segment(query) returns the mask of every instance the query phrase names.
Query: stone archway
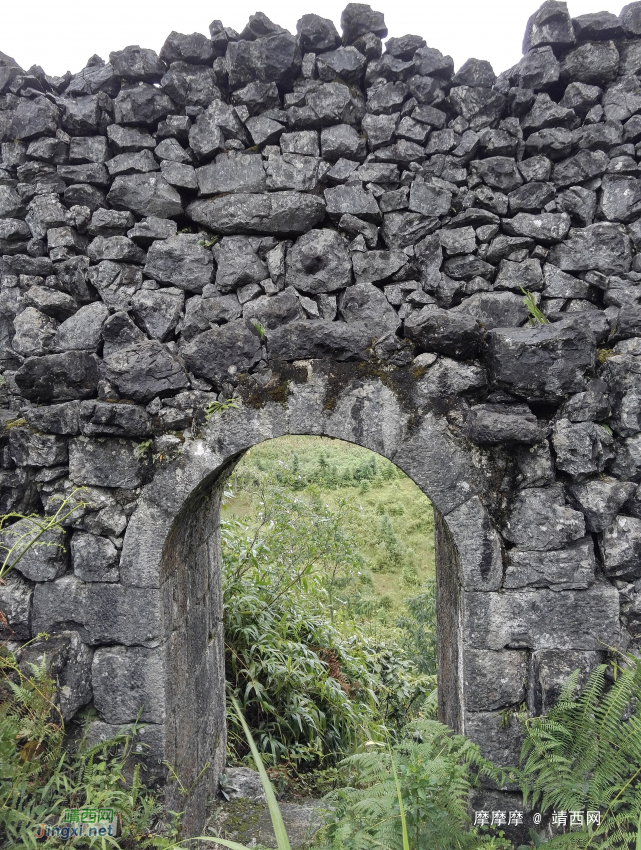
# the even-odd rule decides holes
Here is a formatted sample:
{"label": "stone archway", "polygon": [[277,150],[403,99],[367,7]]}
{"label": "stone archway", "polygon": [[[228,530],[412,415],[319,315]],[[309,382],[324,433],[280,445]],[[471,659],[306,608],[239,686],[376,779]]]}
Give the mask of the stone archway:
{"label": "stone archway", "polygon": [[[125,536],[119,580],[127,599],[144,599],[142,610],[132,606],[127,645],[99,649],[93,658],[94,694],[104,716],[132,721],[141,702],[150,710],[146,732],[151,761],[167,760],[177,770],[185,787],[195,784],[188,800],[180,800],[170,789],[170,803],[185,808],[185,830],[192,833],[202,827],[206,800],[212,795],[225,755],[224,671],[218,527],[222,484],[244,451],[257,443],[287,434],[319,434],[353,442],[384,455],[411,477],[433,502],[437,518],[437,571],[439,618],[439,713],[442,720],[478,741],[489,756],[504,764],[515,760],[520,742],[517,724],[502,729],[495,708],[525,701],[527,682],[537,675],[535,655],[547,652],[557,676],[572,671],[578,653],[588,658],[598,649],[595,637],[614,642],[618,632],[618,600],[615,588],[604,597],[587,590],[558,593],[548,590],[506,591],[501,542],[491,515],[497,507],[490,485],[495,472],[474,445],[457,436],[444,415],[433,410],[446,400],[429,388],[430,374],[406,369],[401,379],[362,370],[359,376],[321,361],[304,361],[278,374],[261,394],[245,392],[241,408],[213,417],[198,438],[185,442],[181,455],[158,470],[141,495]],[[547,627],[539,620],[543,607],[552,603],[555,620]],[[425,405],[419,408],[409,403],[408,387]],[[608,604],[599,612],[601,598]]]}

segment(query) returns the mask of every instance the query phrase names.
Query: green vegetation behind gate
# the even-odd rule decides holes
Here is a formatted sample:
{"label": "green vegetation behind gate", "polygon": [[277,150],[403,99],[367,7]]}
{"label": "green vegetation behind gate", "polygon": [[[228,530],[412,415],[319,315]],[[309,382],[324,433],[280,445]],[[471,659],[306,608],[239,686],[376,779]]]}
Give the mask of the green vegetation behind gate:
{"label": "green vegetation behind gate", "polygon": [[300,436],[280,438],[260,444],[247,452],[233,474],[230,484],[234,495],[224,507],[224,516],[250,517],[256,512],[258,499],[249,491],[257,473],[271,473],[282,486],[301,493],[316,488],[323,501],[331,510],[338,510],[343,499],[353,501],[356,515],[349,529],[366,570],[370,572],[379,607],[392,609],[393,618],[403,610],[403,600],[434,575],[434,521],[430,502],[413,481],[387,459],[359,446],[328,438]]}

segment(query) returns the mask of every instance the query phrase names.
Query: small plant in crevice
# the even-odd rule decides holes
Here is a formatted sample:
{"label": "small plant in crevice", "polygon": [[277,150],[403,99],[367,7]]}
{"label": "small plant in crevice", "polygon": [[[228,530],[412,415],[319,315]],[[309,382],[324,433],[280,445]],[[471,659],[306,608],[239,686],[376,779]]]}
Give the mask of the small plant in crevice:
{"label": "small plant in crevice", "polygon": [[204,409],[206,423],[214,416],[231,409],[239,409],[238,399],[231,398],[225,401],[217,401],[217,400],[209,402]]}
{"label": "small plant in crevice", "polygon": [[548,324],[548,319],[539,308],[536,303],[534,296],[530,291],[521,286],[520,289],[524,296],[523,302],[527,308],[530,315],[529,322],[530,326],[543,325]]}

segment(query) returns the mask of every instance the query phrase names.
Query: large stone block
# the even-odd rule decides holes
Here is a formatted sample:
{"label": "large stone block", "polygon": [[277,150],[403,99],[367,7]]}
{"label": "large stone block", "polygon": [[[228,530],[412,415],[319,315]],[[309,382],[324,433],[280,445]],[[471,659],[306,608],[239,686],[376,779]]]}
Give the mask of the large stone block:
{"label": "large stone block", "polygon": [[[134,740],[133,752],[125,765],[123,773],[129,783],[133,777],[133,770],[136,764],[140,764],[142,769],[141,776],[148,787],[155,787],[165,781],[167,776],[167,769],[164,763],[168,755],[167,750],[166,729],[164,724],[154,724],[148,723],[138,727]],[[95,720],[89,724],[87,730],[86,741],[88,748],[101,743],[113,737],[124,730],[129,732],[129,727],[120,725],[106,723],[100,720]]]}
{"label": "large stone block", "polygon": [[447,515],[446,524],[453,537],[459,558],[460,579],[464,588],[468,590],[496,590],[500,587],[503,567],[502,562],[500,537],[493,525],[489,515],[479,498],[476,496]]}
{"label": "large stone block", "polygon": [[465,735],[478,745],[483,756],[493,761],[499,767],[518,765],[523,738],[523,732],[520,720],[513,714],[508,714],[506,726],[501,712],[475,712],[466,714],[463,731]]}
{"label": "large stone block", "polygon": [[605,571],[608,576],[629,580],[641,579],[641,519],[619,515],[611,525],[603,531],[599,538],[599,546]]}
{"label": "large stone block", "polygon": [[19,572],[12,570],[3,579],[4,583],[0,583],[0,611],[4,616],[6,623],[0,618],[0,635],[4,639],[11,638],[19,640],[27,640],[31,638],[30,622],[31,618],[31,605],[33,593],[33,585],[23,579]]}
{"label": "large stone block", "polygon": [[503,586],[510,589],[528,587],[548,587],[556,590],[585,589],[595,582],[595,558],[592,538],[585,538],[568,545],[565,549],[544,552],[538,551],[523,551],[515,547],[507,552],[507,567]]}
{"label": "large stone block", "polygon": [[596,346],[591,330],[581,321],[571,318],[559,322],[531,328],[498,328],[488,332],[488,356],[490,372],[496,385],[529,399],[560,399],[569,394],[585,390],[587,373],[595,366]]}
{"label": "large stone block", "polygon": [[109,539],[88,533],[76,532],[73,537],[71,544],[71,551],[74,574],[83,581],[112,582],[118,581],[119,576],[118,565],[119,555],[118,551]]}
{"label": "large stone block", "polygon": [[70,440],[69,457],[70,478],[76,485],[83,486],[114,487],[128,489],[137,488],[142,482],[142,464],[136,453],[136,447],[133,442],[122,439],[103,439],[81,437]]}
{"label": "large stone block", "polygon": [[463,609],[462,628],[470,647],[478,649],[555,649],[600,650],[604,645],[616,646],[620,638],[619,625],[619,594],[610,584],[598,583],[586,590],[555,591],[547,589],[483,593],[467,592],[463,594]]}
{"label": "large stone block", "polygon": [[557,549],[585,535],[585,524],[582,514],[566,506],[563,491],[559,484],[543,488],[531,488],[520,491],[515,497],[502,534],[506,539],[525,550],[545,551]]}
{"label": "large stone block", "polygon": [[572,672],[576,669],[580,669],[579,686],[585,683],[587,676],[603,659],[604,655],[603,651],[576,651],[540,650],[532,653],[530,677],[530,710],[535,712],[544,714],[548,712],[558,700],[563,686]]}
{"label": "large stone block", "polygon": [[13,549],[8,562],[16,564],[15,568],[26,578],[32,581],[50,581],[64,574],[68,560],[65,531],[59,530],[42,531],[43,518],[35,518],[24,519],[5,527],[0,534],[0,543],[3,562],[9,549]]}
{"label": "large stone block", "polygon": [[528,652],[516,650],[508,651],[498,651],[463,649],[463,668],[466,708],[470,711],[492,711],[505,706],[520,704],[525,699],[528,670]]}
{"label": "large stone block", "polygon": [[74,576],[65,576],[54,581],[36,585],[33,602],[32,625],[33,633],[46,632],[51,634],[63,631],[72,623],[85,643],[92,645],[120,643],[129,646],[138,645],[153,647],[161,643],[160,605],[158,592],[152,589],[126,588],[118,584],[94,583],[85,584]]}
{"label": "large stone block", "polygon": [[78,633],[74,631],[66,631],[48,638],[38,638],[19,653],[20,667],[25,675],[31,675],[32,669],[29,664],[39,665],[44,658],[47,672],[54,679],[57,689],[56,702],[65,721],[70,720],[82,706],[86,705],[92,699],[91,670],[93,650],[83,643]]}
{"label": "large stone block", "polygon": [[252,194],[240,193],[230,196],[194,201],[187,208],[187,214],[192,220],[209,228],[224,234],[263,234],[284,236],[301,234],[306,232],[322,221],[325,213],[325,204],[320,197],[294,191],[281,191],[268,194]]}
{"label": "large stone block", "polygon": [[94,696],[94,705],[106,723],[113,724],[131,723],[136,720],[142,708],[141,722],[163,723],[165,719],[165,687],[162,651],[158,649],[147,649],[142,647],[112,646],[98,648],[94,654],[91,678]]}

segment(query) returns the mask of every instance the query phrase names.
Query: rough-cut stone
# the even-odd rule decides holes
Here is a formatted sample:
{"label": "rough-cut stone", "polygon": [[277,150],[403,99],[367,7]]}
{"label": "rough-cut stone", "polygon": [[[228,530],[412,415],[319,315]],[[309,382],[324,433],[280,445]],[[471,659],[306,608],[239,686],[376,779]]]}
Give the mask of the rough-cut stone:
{"label": "rough-cut stone", "polygon": [[15,376],[16,383],[24,397],[32,401],[44,403],[88,398],[96,392],[99,377],[97,357],[87,352],[67,352],[60,354],[52,354],[41,357],[28,357]]}
{"label": "rough-cut stone", "polygon": [[257,332],[253,332],[240,320],[236,320],[198,335],[182,349],[182,355],[187,368],[196,375],[211,381],[217,385],[230,376],[247,371],[261,359],[261,342]]}
{"label": "rough-cut stone", "polygon": [[507,555],[508,562],[503,586],[510,589],[526,587],[546,587],[556,590],[585,589],[595,582],[595,558],[593,541],[588,537],[570,544],[563,549],[545,552],[535,551],[524,551],[517,548],[511,549]]}
{"label": "rough-cut stone", "polygon": [[369,283],[356,283],[339,296],[338,306],[340,314],[346,322],[361,322],[369,326],[373,336],[379,335],[387,329],[394,331],[400,326],[401,322],[396,312],[380,289]]}
{"label": "rough-cut stone", "polygon": [[71,480],[78,486],[117,487],[127,489],[137,488],[142,482],[142,471],[141,462],[136,453],[135,446],[131,441],[119,439],[91,439],[84,437],[71,439],[69,446],[69,467]]}
{"label": "rough-cut stone", "polygon": [[547,551],[560,548],[567,544],[584,536],[585,532],[585,522],[582,514],[566,506],[562,489],[559,484],[550,487],[529,489],[519,492],[515,498],[503,532],[504,537],[519,547],[526,550]]}
{"label": "rough-cut stone", "polygon": [[601,532],[613,523],[620,509],[636,490],[636,485],[631,482],[622,482],[612,478],[602,476],[591,480],[573,483],[568,487],[568,491],[572,505],[584,514],[587,530],[591,532]]}
{"label": "rough-cut stone", "polygon": [[550,589],[512,590],[499,593],[465,593],[465,610],[463,624],[471,646],[480,649],[500,650],[508,648],[517,649],[599,650],[605,646],[616,646],[619,640],[619,599],[617,590],[611,585],[596,583],[587,589],[558,592]]}
{"label": "rough-cut stone", "polygon": [[618,516],[615,520],[599,537],[599,546],[606,575],[623,579],[634,580],[641,577],[641,519],[625,516]]}
{"label": "rough-cut stone", "polygon": [[481,340],[479,323],[472,317],[460,314],[456,315],[442,309],[426,307],[419,312],[409,317],[405,323],[405,335],[423,351],[433,351],[458,359],[474,359],[479,353]]}
{"label": "rough-cut stone", "polygon": [[563,419],[555,424],[552,441],[556,455],[556,467],[574,477],[584,477],[589,474],[602,472],[607,461],[612,458],[612,453],[609,449],[613,442],[612,436],[602,427],[592,422],[571,423],[569,420]]}
{"label": "rough-cut stone", "polygon": [[71,551],[74,573],[81,581],[112,582],[118,581],[119,573],[117,566],[119,558],[118,551],[108,539],[77,531],[73,536],[71,544]]}
{"label": "rough-cut stone", "polygon": [[596,350],[592,332],[576,319],[566,319],[561,322],[530,328],[506,329],[498,328],[488,332],[488,351],[490,372],[496,384],[521,396],[534,399],[558,399],[585,388],[587,373],[594,367]]}
{"label": "rough-cut stone", "polygon": [[86,436],[106,436],[141,437],[149,434],[151,430],[149,417],[143,408],[130,404],[113,403],[96,401],[82,401],[78,406],[78,419],[80,432]]}
{"label": "rough-cut stone", "polygon": [[68,556],[65,532],[58,530],[42,531],[42,524],[46,521],[45,517],[23,519],[3,529],[0,538],[5,556],[8,548],[12,549],[10,563],[15,563],[15,568],[28,580],[41,582],[56,579],[65,572]]}
{"label": "rough-cut stone", "polygon": [[146,275],[159,282],[173,285],[191,292],[201,292],[205,285],[211,282],[213,271],[213,256],[211,250],[202,246],[203,240],[197,235],[179,234],[164,240],[158,240],[153,243],[148,253],[144,271]]}
{"label": "rough-cut stone", "polygon": [[188,379],[180,362],[164,345],[156,340],[148,340],[125,313],[119,312],[112,315],[105,323],[103,327],[104,348],[103,353],[103,374],[112,383],[124,397],[136,401],[147,402],[156,396],[163,396],[188,386]]}
{"label": "rough-cut stone", "polygon": [[306,293],[315,294],[327,293],[342,289],[352,283],[352,265],[345,240],[335,231],[327,229],[309,231],[298,239],[287,254],[285,281],[288,286],[293,286]]}
{"label": "rough-cut stone", "polygon": [[57,691],[54,701],[58,706],[65,722],[70,720],[80,708],[90,702],[92,697],[91,676],[92,650],[81,641],[80,636],[76,631],[66,631],[47,638],[37,638],[19,653],[20,666],[24,674],[30,675],[33,669],[30,665],[39,666],[44,659],[46,672],[55,682]]}
{"label": "rough-cut stone", "polygon": [[92,303],[82,307],[72,316],[59,325],[54,340],[54,347],[61,351],[72,351],[76,350],[97,351],[102,339],[101,331],[108,314],[108,308],[103,303]]}
{"label": "rough-cut stone", "polygon": [[174,187],[170,186],[162,176],[154,173],[116,176],[107,198],[108,202],[117,210],[129,210],[140,216],[157,216],[161,218],[168,218],[182,214],[183,209],[180,196]]}
{"label": "rough-cut stone", "polygon": [[321,198],[293,191],[282,191],[269,194],[249,194],[239,193],[231,197],[215,198],[208,200],[197,200],[188,205],[187,214],[193,220],[211,229],[224,234],[245,233],[250,234],[254,233],[284,236],[302,234],[323,220],[325,212],[325,206]]}
{"label": "rough-cut stone", "polygon": [[492,651],[467,649],[464,654],[464,676],[465,684],[471,696],[467,706],[470,711],[494,711],[504,706],[521,704],[525,696],[525,683],[527,679],[528,665],[527,653],[522,651]]}
{"label": "rough-cut stone", "polygon": [[116,646],[97,649],[94,654],[92,669],[92,682],[95,706],[106,723],[119,724],[131,723],[140,715],[141,722],[162,723],[165,718],[162,708],[164,704],[163,663],[160,651],[136,646],[129,647]]}
{"label": "rough-cut stone", "polygon": [[309,358],[313,359],[330,357],[340,361],[366,360],[366,352],[372,343],[372,333],[370,327],[363,322],[339,323],[323,320],[315,321],[295,321],[273,331],[267,336],[267,346],[270,357],[288,361]]}
{"label": "rough-cut stone", "polygon": [[6,620],[6,624],[0,621],[0,633],[4,639],[11,637],[17,640],[27,640],[31,638],[30,622],[31,618],[31,604],[33,593],[33,585],[23,579],[17,570],[13,570],[6,574],[0,587],[0,609],[3,613]]}
{"label": "rough-cut stone", "polygon": [[466,424],[469,436],[474,442],[482,444],[517,443],[531,444],[539,441],[542,436],[536,417],[526,407],[514,409],[503,405],[490,404],[488,405],[478,405],[473,408]]}

